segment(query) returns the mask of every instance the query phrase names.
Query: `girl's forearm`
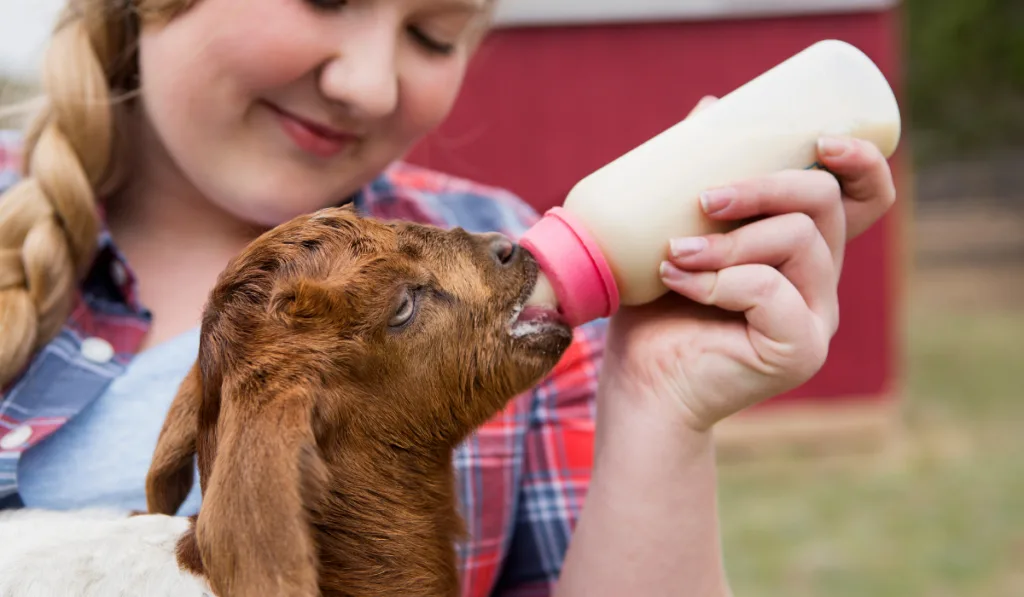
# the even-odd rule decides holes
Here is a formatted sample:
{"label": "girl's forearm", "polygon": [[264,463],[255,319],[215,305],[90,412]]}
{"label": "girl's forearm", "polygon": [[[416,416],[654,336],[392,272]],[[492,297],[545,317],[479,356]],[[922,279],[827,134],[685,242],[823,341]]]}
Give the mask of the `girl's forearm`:
{"label": "girl's forearm", "polygon": [[556,597],[644,596],[724,597],[730,594],[723,567],[717,510],[715,457],[711,433],[698,432],[681,425],[669,405],[658,405],[658,400],[638,401],[635,396],[615,395],[611,391],[599,398],[599,419],[593,476],[585,505],[571,543],[557,590]]}

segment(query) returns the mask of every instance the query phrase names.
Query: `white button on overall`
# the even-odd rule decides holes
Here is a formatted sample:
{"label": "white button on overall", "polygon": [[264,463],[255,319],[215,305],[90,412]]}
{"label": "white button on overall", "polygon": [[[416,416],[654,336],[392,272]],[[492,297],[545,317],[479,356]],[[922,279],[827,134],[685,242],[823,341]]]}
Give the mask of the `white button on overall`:
{"label": "white button on overall", "polygon": [[114,357],[114,350],[111,344],[102,338],[94,337],[90,337],[83,341],[80,349],[83,356],[90,361],[97,363],[107,363]]}
{"label": "white button on overall", "polygon": [[33,431],[31,427],[27,425],[22,425],[10,431],[0,439],[0,449],[7,450],[12,450],[22,446],[28,441],[31,436]]}
{"label": "white button on overall", "polygon": [[127,271],[121,262],[117,261],[112,261],[110,268],[111,277],[115,284],[122,287],[127,281]]}

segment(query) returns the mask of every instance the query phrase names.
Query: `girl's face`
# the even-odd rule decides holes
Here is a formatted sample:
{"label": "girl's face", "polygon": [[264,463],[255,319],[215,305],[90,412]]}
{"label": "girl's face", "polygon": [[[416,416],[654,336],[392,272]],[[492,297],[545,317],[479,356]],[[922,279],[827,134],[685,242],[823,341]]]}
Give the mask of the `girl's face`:
{"label": "girl's face", "polygon": [[151,141],[138,150],[163,157],[165,164],[221,209],[240,219],[267,226],[340,201],[370,180],[446,117],[456,98],[472,49],[485,24],[486,0],[202,0],[167,24],[144,28],[139,42],[142,98]]}

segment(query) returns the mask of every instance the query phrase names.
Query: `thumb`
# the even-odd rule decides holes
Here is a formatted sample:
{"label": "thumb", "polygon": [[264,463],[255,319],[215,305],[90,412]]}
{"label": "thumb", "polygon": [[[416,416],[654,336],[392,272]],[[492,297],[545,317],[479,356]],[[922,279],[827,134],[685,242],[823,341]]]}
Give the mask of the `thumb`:
{"label": "thumb", "polygon": [[716,96],[708,95],[701,98],[695,106],[687,116],[687,118],[692,116],[702,110],[710,106],[719,100]]}

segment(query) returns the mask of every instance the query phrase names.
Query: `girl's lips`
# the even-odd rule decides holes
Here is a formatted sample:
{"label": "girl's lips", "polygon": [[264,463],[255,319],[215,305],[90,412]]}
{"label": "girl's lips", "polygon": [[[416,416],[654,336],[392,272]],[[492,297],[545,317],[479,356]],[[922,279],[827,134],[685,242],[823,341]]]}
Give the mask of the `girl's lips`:
{"label": "girl's lips", "polygon": [[338,154],[356,140],[356,136],[329,128],[309,121],[269,104],[267,105],[275,115],[282,129],[300,149],[322,158],[328,158]]}

